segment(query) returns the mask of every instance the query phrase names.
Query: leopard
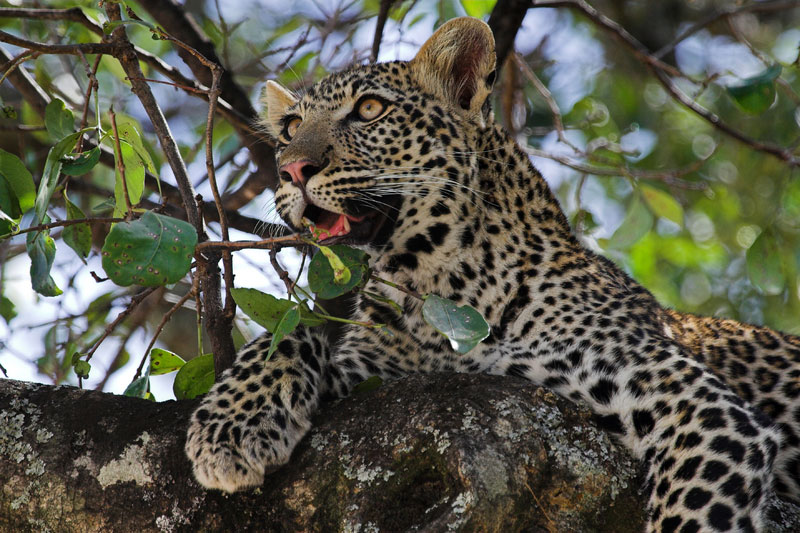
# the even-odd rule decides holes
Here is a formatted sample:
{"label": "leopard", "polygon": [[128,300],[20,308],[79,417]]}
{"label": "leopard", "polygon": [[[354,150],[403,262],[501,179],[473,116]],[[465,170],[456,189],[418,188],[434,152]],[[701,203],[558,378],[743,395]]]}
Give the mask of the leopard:
{"label": "leopard", "polygon": [[[197,481],[206,488],[232,492],[262,485],[268,475],[289,461],[293,449],[311,428],[311,418],[323,402],[348,396],[355,386],[373,376],[392,381],[410,373],[447,372],[482,373],[520,377],[590,408],[596,423],[643,464],[648,532],[761,531],[766,502],[773,493],[796,503],[800,497],[800,337],[727,319],[703,317],[667,309],[616,264],[586,247],[574,233],[557,199],[524,150],[494,118],[490,99],[496,76],[495,42],[489,26],[477,18],[461,17],[443,23],[410,60],[356,65],[328,75],[299,95],[270,80],[264,89],[264,124],[275,139],[279,182],[274,196],[277,212],[295,231],[307,231],[309,223],[324,245],[345,244],[368,252],[370,270],[391,285],[370,278],[364,289],[382,298],[355,297],[353,321],[385,324],[391,334],[349,324],[334,343],[320,329],[302,326],[280,340],[270,360],[266,357],[273,338],[268,332],[246,345],[192,414],[185,449]],[[421,302],[413,293],[437,295],[478,310],[490,326],[490,337],[463,355],[421,317]]]}

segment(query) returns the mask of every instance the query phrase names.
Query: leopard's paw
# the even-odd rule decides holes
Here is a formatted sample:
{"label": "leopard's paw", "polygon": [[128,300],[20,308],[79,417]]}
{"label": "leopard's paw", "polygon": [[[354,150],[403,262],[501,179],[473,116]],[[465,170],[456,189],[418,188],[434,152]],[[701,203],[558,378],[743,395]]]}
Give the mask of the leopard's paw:
{"label": "leopard's paw", "polygon": [[205,406],[201,406],[195,413],[189,428],[185,449],[186,453],[193,465],[194,474],[199,483],[207,488],[233,492],[261,485],[264,480],[265,473],[287,462],[297,439],[290,439],[288,434],[281,434],[273,423],[264,423],[263,419],[257,424],[241,423],[234,418],[217,418],[209,413]]}

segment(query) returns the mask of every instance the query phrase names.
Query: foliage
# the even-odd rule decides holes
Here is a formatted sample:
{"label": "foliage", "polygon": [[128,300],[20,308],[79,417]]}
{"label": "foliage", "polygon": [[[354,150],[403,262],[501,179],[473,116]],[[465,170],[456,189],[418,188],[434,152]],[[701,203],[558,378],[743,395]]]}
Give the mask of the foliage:
{"label": "foliage", "polygon": [[[220,83],[222,101],[208,131],[208,97],[213,79],[207,64],[194,65],[170,35],[181,25],[130,1],[123,4],[120,20],[112,20],[116,4],[55,0],[50,8],[80,7],[90,23],[0,12],[2,31],[39,43],[88,46],[114,41],[122,29],[138,48],[144,77],[169,124],[178,155],[191,178],[189,184],[208,202],[182,196],[180,173],[138,85],[117,52],[56,55],[44,50],[21,56],[27,48],[3,44],[13,58],[2,77],[0,153],[0,360],[13,378],[27,361],[54,383],[77,381],[152,400],[153,376],[177,372],[172,392],[182,399],[200,394],[213,383],[214,367],[208,340],[214,332],[201,332],[196,312],[222,316],[237,303],[236,343],[253,336],[255,324],[274,333],[275,345],[300,324],[311,327],[342,320],[314,302],[357,290],[402,312],[396,301],[362,288],[372,275],[363,251],[318,243],[312,236],[298,243],[321,250],[310,261],[305,289],[299,271],[300,255],[287,250],[279,256],[288,267],[280,296],[264,250],[231,251],[210,246],[226,238],[270,234],[256,221],[264,212],[244,202],[275,182],[270,140],[253,126],[257,117],[251,105],[265,79],[273,78],[296,90],[351,62],[368,59],[373,37],[360,28],[374,28],[381,1],[333,2],[313,8],[275,3],[186,4],[211,42],[219,63],[233,76]],[[798,11],[760,6],[713,18],[714,3],[662,2],[642,12],[633,1],[593,3],[599,12],[621,23],[643,48],[636,51],[614,35],[597,15],[561,4],[558,9],[531,9],[517,41],[520,57],[505,64],[496,84],[496,115],[529,152],[554,187],[571,221],[586,244],[623,265],[665,304],[686,311],[725,316],[800,333],[800,230],[798,28]],[[502,15],[506,1],[394,2],[384,31],[380,59],[405,58],[442,20],[459,15]],[[458,348],[469,349],[489,333],[482,318],[435,295],[421,295],[423,316]],[[253,288],[230,288],[225,309],[211,309],[203,291],[221,254],[226,279]],[[39,91],[21,90],[20,72],[26,71]],[[199,233],[189,214],[195,208],[206,222]],[[123,367],[126,374],[118,384],[108,381]],[[216,222],[220,210],[228,217],[225,227]],[[143,372],[125,366],[132,356]],[[213,155],[209,174],[205,147]],[[382,331],[383,324],[361,324]]]}

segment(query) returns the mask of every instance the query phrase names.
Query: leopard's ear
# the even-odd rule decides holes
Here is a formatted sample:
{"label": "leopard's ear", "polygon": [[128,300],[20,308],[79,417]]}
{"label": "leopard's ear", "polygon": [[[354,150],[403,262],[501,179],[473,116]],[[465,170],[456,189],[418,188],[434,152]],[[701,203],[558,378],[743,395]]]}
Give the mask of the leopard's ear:
{"label": "leopard's ear", "polygon": [[298,98],[290,91],[275,81],[269,80],[266,83],[262,98],[262,104],[266,107],[266,112],[263,118],[262,123],[268,127],[273,136],[277,137],[281,130],[281,120],[286,114],[287,110],[298,102]]}
{"label": "leopard's ear", "polygon": [[424,89],[438,96],[456,108],[481,116],[481,110],[486,99],[491,92],[494,81],[496,60],[494,37],[488,25],[479,19],[468,17],[461,17],[446,22],[427,40],[411,63],[411,74]]}

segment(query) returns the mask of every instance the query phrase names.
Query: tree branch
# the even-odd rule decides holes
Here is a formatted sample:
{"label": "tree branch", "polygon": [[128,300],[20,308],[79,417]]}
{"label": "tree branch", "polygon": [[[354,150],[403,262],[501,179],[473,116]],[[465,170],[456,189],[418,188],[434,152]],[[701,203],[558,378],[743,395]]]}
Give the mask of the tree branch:
{"label": "tree branch", "polygon": [[647,67],[670,94],[676,100],[720,131],[755,150],[769,154],[785,162],[790,166],[800,166],[800,158],[794,156],[789,149],[773,144],[760,141],[752,138],[722,121],[720,117],[696,103],[673,83],[666,71],[675,70],[647,51],[642,44],[621,26],[598,11],[583,0],[548,0],[550,1],[536,1],[533,7],[567,7],[581,12],[595,24],[612,35],[633,52],[636,57]]}
{"label": "tree branch", "polygon": [[488,23],[494,35],[498,71],[502,68],[508,55],[513,51],[515,38],[520,28],[526,12],[531,5],[531,0],[498,0],[493,9],[489,19]]}

